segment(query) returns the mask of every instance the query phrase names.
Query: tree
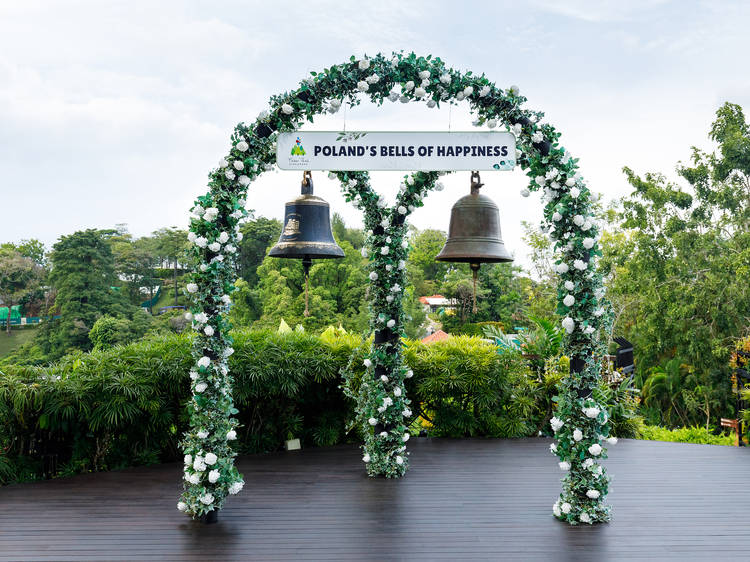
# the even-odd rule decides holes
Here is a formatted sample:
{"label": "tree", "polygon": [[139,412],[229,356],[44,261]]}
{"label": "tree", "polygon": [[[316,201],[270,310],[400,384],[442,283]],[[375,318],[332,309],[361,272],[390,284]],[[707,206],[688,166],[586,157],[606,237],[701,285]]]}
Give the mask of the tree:
{"label": "tree", "polygon": [[91,345],[87,335],[99,316],[106,314],[132,316],[138,309],[128,303],[125,297],[112,289],[116,282],[113,254],[108,240],[115,231],[90,229],[62,237],[54,246],[50,257],[52,266],[48,281],[58,290],[54,305],[62,318],[44,334],[47,338],[44,343],[45,351],[52,359],[60,356],[70,349],[89,350]]}
{"label": "tree", "polygon": [[332,230],[334,237],[337,241],[347,241],[356,249],[361,249],[365,244],[365,235],[363,230],[358,228],[351,228],[347,227],[342,216],[335,211],[331,220]]}
{"label": "tree", "polygon": [[34,290],[42,276],[42,268],[31,259],[23,256],[18,252],[14,250],[2,249],[0,253],[0,297],[4,305],[8,307],[8,312],[6,322],[6,331],[9,336],[11,332],[11,310],[21,299]]}
{"label": "tree", "polygon": [[427,318],[427,314],[415,291],[414,286],[410,286],[405,290],[404,301],[404,310],[406,318],[404,325],[404,331],[407,338],[414,339],[420,339],[427,335],[427,331],[425,327],[425,322]]}
{"label": "tree", "polygon": [[447,273],[451,267],[450,263],[437,261],[435,259],[443,247],[447,238],[445,233],[439,230],[429,229],[421,231],[412,227],[410,243],[411,248],[407,262],[408,279],[415,288],[417,296],[424,296],[434,294],[441,289]]}
{"label": "tree", "polygon": [[143,336],[148,329],[150,325],[148,314],[144,312],[140,312],[134,316],[132,320],[123,317],[101,316],[94,324],[88,335],[93,347],[94,351],[109,349],[117,345],[123,345],[136,340]]}
{"label": "tree", "polygon": [[259,284],[259,277],[257,271],[266,256],[269,246],[277,241],[281,233],[282,226],[280,220],[263,217],[246,221],[241,227],[243,238],[239,245],[238,264],[238,273],[252,288]]}
{"label": "tree", "polygon": [[525,297],[532,282],[526,277],[521,275],[521,268],[511,263],[500,263],[496,264],[484,264],[479,270],[478,283],[482,288],[482,297],[476,317],[477,321],[491,321],[500,322],[509,328],[529,323],[526,317],[526,309],[527,303]]}
{"label": "tree", "polygon": [[341,259],[314,260],[310,270],[309,289],[309,301],[310,317],[304,318],[304,274],[300,260],[273,258],[266,259],[257,271],[259,277],[258,292],[259,300],[262,304],[262,314],[257,323],[257,327],[277,327],[282,319],[291,325],[300,324],[307,329],[320,329],[330,325],[340,324],[348,330],[365,331],[367,324],[366,292],[367,280],[364,257],[347,241],[338,241],[346,256]]}
{"label": "tree", "polygon": [[[673,366],[660,371],[651,369],[675,358],[677,366],[691,373],[690,396],[679,394],[699,415],[711,418],[712,410],[728,411],[729,375],[726,365],[735,339],[745,333],[750,322],[750,163],[750,136],[741,107],[726,103],[718,112],[709,137],[718,143],[718,153],[707,154],[693,147],[691,166],[678,165],[678,173],[688,184],[684,188],[658,173],[648,173],[641,177],[627,167],[624,171],[634,191],[622,201],[619,215],[620,225],[610,225],[610,231],[602,240],[603,254],[602,265],[609,274],[609,294],[618,312],[616,330],[635,343],[637,367],[645,388],[649,376],[660,376],[647,388],[664,389],[666,381],[675,381],[680,370]],[[678,418],[671,415],[665,422],[672,423]],[[671,395],[660,390],[659,396]]]}
{"label": "tree", "polygon": [[47,267],[47,252],[43,243],[37,239],[25,239],[15,245],[17,251],[24,257],[31,259],[36,264],[45,270]]}
{"label": "tree", "polygon": [[114,259],[114,265],[118,280],[123,283],[130,302],[134,304],[140,304],[143,300],[142,286],[148,287],[149,298],[153,299],[153,286],[160,281],[155,278],[155,267],[158,263],[158,259],[154,249],[154,244],[152,239],[146,237],[133,240],[131,235],[121,229],[119,234],[107,238],[111,247]]}
{"label": "tree", "polygon": [[232,324],[235,328],[242,327],[249,327],[262,316],[262,304],[259,297],[259,290],[251,288],[246,280],[241,278],[236,280],[232,306],[230,310],[230,319]]}
{"label": "tree", "polygon": [[[456,304],[456,311],[461,324],[468,322],[472,312],[474,295],[472,274],[468,272],[468,267],[459,267],[451,268],[446,275],[442,288],[446,298],[453,300]],[[477,300],[481,303],[481,297],[484,293],[478,282],[477,287]]]}
{"label": "tree", "polygon": [[159,257],[159,267],[162,261],[171,262],[173,269],[174,304],[178,306],[178,294],[177,273],[180,259],[185,260],[185,253],[188,242],[187,231],[174,227],[160,229],[152,233],[151,244],[151,248],[155,255]]}

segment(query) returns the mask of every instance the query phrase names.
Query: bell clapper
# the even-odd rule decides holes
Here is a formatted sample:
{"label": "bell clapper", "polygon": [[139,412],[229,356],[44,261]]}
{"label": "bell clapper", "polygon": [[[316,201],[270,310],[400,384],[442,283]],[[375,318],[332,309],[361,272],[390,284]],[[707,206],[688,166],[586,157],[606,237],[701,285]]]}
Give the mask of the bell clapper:
{"label": "bell clapper", "polygon": [[310,317],[308,296],[309,276],[309,271],[312,264],[311,257],[305,256],[302,261],[304,271],[305,283],[305,308],[303,313],[305,317]]}
{"label": "bell clapper", "polygon": [[470,263],[470,267],[472,271],[473,277],[473,304],[472,313],[475,314],[477,313],[477,283],[478,273],[481,263]]}

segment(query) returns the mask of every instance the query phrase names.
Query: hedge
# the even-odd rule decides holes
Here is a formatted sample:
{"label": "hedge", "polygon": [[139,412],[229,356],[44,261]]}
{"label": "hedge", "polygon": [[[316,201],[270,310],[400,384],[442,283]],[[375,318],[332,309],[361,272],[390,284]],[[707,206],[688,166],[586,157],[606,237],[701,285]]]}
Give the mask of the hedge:
{"label": "hedge", "polygon": [[[4,366],[0,378],[0,452],[0,483],[180,459],[178,444],[187,423],[185,405],[189,398],[190,335],[163,335],[107,350],[68,356],[48,367]],[[361,439],[350,427],[354,405],[340,388],[342,370],[348,369],[361,377],[365,346],[359,336],[329,330],[320,337],[298,332],[284,333],[237,330],[230,363],[240,426],[237,444],[240,454],[278,450],[286,439],[298,436],[305,446],[322,446]],[[414,373],[406,388],[414,413],[413,433],[424,429],[434,435],[458,437],[467,436],[520,437],[547,431],[557,383],[567,367],[567,360],[553,364],[541,375],[531,370],[520,355],[510,353],[498,354],[495,346],[475,337],[461,336],[429,345],[407,340],[405,356]]]}
{"label": "hedge", "polygon": [[652,426],[644,425],[639,432],[639,438],[645,440],[649,440],[673,442],[703,444],[732,446],[735,442],[733,435],[716,435],[704,427],[697,426],[674,429],[668,429],[657,426]]}

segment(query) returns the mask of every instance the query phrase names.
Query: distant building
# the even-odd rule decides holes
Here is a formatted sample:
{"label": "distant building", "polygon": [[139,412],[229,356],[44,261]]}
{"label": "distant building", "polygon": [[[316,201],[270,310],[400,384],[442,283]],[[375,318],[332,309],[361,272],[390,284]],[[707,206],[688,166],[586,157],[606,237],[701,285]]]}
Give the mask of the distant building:
{"label": "distant building", "polygon": [[436,295],[419,297],[419,301],[427,312],[437,312],[440,308],[449,309],[456,309],[456,302],[452,299],[448,299],[441,295],[437,294]]}

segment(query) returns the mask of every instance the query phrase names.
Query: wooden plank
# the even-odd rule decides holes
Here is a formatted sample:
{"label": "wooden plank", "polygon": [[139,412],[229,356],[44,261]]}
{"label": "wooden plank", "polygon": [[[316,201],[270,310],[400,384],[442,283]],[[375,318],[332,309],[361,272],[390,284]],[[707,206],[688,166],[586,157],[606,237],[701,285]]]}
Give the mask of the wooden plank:
{"label": "wooden plank", "polygon": [[410,441],[411,470],[402,480],[368,479],[361,465],[359,448],[353,445],[242,457],[237,461],[247,483],[241,495],[229,499],[216,525],[205,526],[192,522],[174,509],[181,488],[179,464],[152,466],[0,488],[0,560],[539,560],[562,559],[591,560],[747,560],[750,549],[750,526],[731,522],[745,520],[750,498],[750,487],[737,485],[750,475],[750,451],[740,448],[625,440],[611,448],[607,466],[613,478],[611,497],[614,521],[608,525],[571,527],[550,516],[561,476],[547,439],[505,440],[414,439]]}

